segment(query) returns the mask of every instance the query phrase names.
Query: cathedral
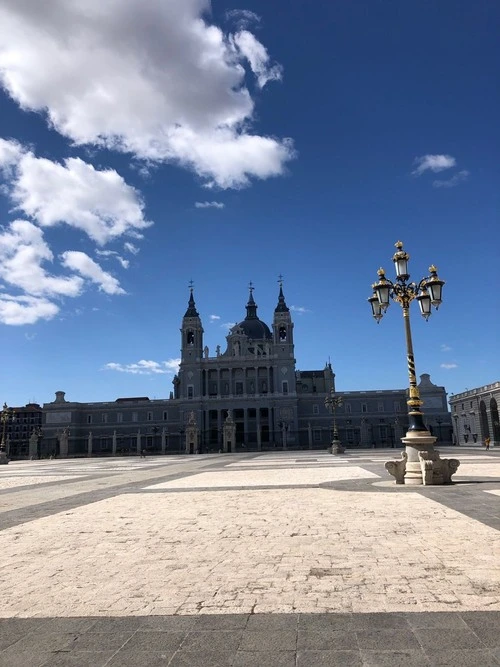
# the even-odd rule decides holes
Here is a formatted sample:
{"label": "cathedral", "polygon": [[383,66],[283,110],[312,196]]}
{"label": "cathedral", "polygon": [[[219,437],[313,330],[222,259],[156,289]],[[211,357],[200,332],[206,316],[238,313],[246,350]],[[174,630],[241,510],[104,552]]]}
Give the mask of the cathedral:
{"label": "cathedral", "polygon": [[[181,361],[169,398],[133,397],[98,403],[74,403],[66,399],[63,391],[57,391],[55,401],[43,405],[44,425],[36,447],[38,452],[51,452],[63,456],[136,454],[144,451],[157,454],[326,449],[332,441],[332,416],[325,401],[335,390],[335,376],[330,363],[317,370],[298,371],[296,367],[293,320],[280,281],[276,304],[270,325],[259,318],[252,284],[250,288],[245,317],[229,331],[223,348],[218,344],[212,356],[204,342],[202,321],[198,312],[192,287],[181,327]],[[341,442],[347,447],[400,446],[407,427],[407,389],[337,392],[344,400],[335,412]],[[444,387],[434,385],[427,374],[421,376],[420,388],[428,428],[444,443],[449,442],[451,425]],[[29,450],[35,450],[34,437]]]}

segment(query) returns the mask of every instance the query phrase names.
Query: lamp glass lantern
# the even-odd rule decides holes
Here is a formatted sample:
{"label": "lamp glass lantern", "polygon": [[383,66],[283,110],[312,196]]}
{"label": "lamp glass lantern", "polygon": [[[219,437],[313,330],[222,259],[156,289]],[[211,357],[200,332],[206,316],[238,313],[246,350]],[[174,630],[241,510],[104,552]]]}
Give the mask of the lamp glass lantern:
{"label": "lamp glass lantern", "polygon": [[408,261],[410,257],[408,253],[403,250],[403,244],[399,240],[396,244],[397,252],[393,255],[393,260],[395,267],[396,274],[398,279],[405,281],[409,278],[408,267]]}
{"label": "lamp glass lantern", "polygon": [[429,269],[431,275],[426,284],[427,288],[429,292],[432,305],[438,308],[442,301],[442,287],[446,283],[437,276],[437,269],[433,264]]}
{"label": "lamp glass lantern", "polygon": [[421,291],[416,298],[419,304],[421,315],[425,318],[426,322],[431,314],[431,297],[426,287],[423,287]]}
{"label": "lamp glass lantern", "polygon": [[378,325],[383,316],[382,309],[377,295],[374,290],[373,295],[367,300],[370,304],[372,309],[372,314]]}
{"label": "lamp glass lantern", "polygon": [[389,304],[389,298],[392,285],[385,277],[385,273],[384,269],[380,268],[377,272],[379,276],[379,281],[373,285],[374,291],[378,299],[382,311],[384,311],[388,308]]}

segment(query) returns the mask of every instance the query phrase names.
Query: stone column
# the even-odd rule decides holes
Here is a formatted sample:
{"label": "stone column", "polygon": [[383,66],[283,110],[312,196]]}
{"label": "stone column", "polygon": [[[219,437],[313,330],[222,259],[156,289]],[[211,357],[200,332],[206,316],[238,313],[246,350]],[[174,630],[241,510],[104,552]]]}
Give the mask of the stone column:
{"label": "stone column", "polygon": [[38,454],[38,440],[39,436],[35,429],[34,429],[29,439],[29,454],[30,458],[37,458]]}
{"label": "stone column", "polygon": [[162,428],[161,437],[161,451],[162,455],[165,455],[166,451],[166,428],[164,427]]}
{"label": "stone column", "polygon": [[92,452],[93,436],[91,431],[90,430],[88,437],[88,452],[87,450],[88,457],[91,457],[92,456]]}
{"label": "stone column", "polygon": [[59,438],[59,455],[63,458],[67,458],[69,449],[69,430],[66,426],[63,430]]}
{"label": "stone column", "polygon": [[257,440],[257,447],[258,451],[262,451],[262,437],[261,430],[260,411],[260,407],[256,407],[256,418]]}
{"label": "stone column", "polygon": [[310,422],[308,422],[308,444],[309,450],[312,450],[313,446],[313,438],[312,427]]}
{"label": "stone column", "polygon": [[140,428],[137,433],[136,447],[136,448],[137,453],[140,457],[142,449],[141,448],[141,433]]}
{"label": "stone column", "polygon": [[112,456],[116,456],[117,452],[117,434],[116,430],[113,431],[112,442]]}

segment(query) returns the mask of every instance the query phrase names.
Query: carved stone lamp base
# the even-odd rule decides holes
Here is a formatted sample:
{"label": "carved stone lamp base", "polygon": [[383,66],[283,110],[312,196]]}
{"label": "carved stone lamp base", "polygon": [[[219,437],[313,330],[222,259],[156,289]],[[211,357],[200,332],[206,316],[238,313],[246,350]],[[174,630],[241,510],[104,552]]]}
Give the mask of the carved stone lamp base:
{"label": "carved stone lamp base", "polygon": [[396,478],[396,484],[415,485],[442,485],[451,483],[451,477],[459,467],[460,463],[457,459],[441,459],[439,452],[432,447],[437,439],[427,431],[413,431],[407,433],[406,437],[401,440],[406,446],[406,451],[402,453],[402,459],[385,462],[385,469]]}
{"label": "carved stone lamp base", "polygon": [[336,455],[337,455],[341,454],[345,452],[345,448],[344,448],[339,440],[333,440],[332,443],[330,450],[331,454]]}

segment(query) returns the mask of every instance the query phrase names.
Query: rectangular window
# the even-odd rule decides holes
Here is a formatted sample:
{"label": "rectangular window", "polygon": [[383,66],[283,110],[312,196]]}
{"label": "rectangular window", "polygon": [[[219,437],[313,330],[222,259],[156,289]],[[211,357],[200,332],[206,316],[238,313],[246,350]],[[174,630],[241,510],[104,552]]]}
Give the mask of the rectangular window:
{"label": "rectangular window", "polygon": [[401,405],[400,401],[395,401],[394,404],[394,412],[399,413],[401,412]]}
{"label": "rectangular window", "polygon": [[242,395],[243,393],[243,382],[239,381],[236,381],[235,386],[236,391],[236,395]]}
{"label": "rectangular window", "polygon": [[147,413],[147,421],[153,421],[153,412],[149,411]]}
{"label": "rectangular window", "polygon": [[387,426],[379,426],[380,436],[380,437],[382,440],[386,440],[387,438]]}
{"label": "rectangular window", "polygon": [[313,414],[319,414],[319,405],[317,404],[313,404]]}
{"label": "rectangular window", "polygon": [[92,415],[87,415],[87,424],[91,424],[92,422]]}
{"label": "rectangular window", "polygon": [[377,406],[377,408],[378,412],[384,412],[384,405],[383,401],[378,401]]}
{"label": "rectangular window", "polygon": [[121,413],[117,413],[117,421],[118,423],[122,423],[123,421],[123,414]]}
{"label": "rectangular window", "polygon": [[321,430],[319,429],[314,429],[313,433],[314,441],[321,441]]}
{"label": "rectangular window", "polygon": [[368,412],[367,405],[368,404],[364,403],[361,406],[361,411],[362,413],[366,413]]}
{"label": "rectangular window", "polygon": [[102,423],[107,423],[108,421],[108,417],[107,413],[103,413],[101,416]]}
{"label": "rectangular window", "polygon": [[345,412],[347,413],[351,413],[351,404],[349,403],[345,403]]}
{"label": "rectangular window", "polygon": [[168,419],[168,413],[167,411],[163,411],[163,415],[162,417],[163,421],[167,421]]}
{"label": "rectangular window", "polygon": [[138,420],[138,413],[136,412],[132,412],[132,422],[137,422]]}
{"label": "rectangular window", "polygon": [[282,384],[282,393],[284,394],[288,394],[288,381],[283,381]]}
{"label": "rectangular window", "polygon": [[188,399],[192,399],[194,395],[194,386],[192,385],[188,385],[187,390],[188,388],[188,396],[187,394]]}

